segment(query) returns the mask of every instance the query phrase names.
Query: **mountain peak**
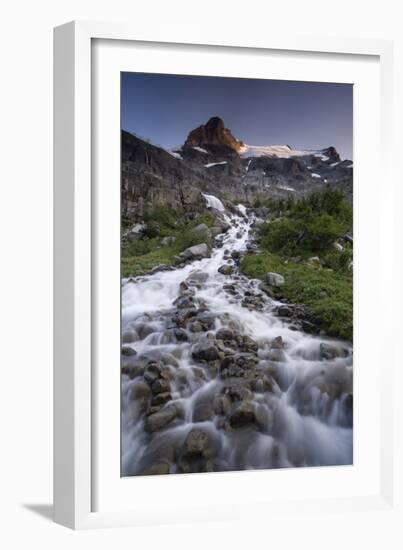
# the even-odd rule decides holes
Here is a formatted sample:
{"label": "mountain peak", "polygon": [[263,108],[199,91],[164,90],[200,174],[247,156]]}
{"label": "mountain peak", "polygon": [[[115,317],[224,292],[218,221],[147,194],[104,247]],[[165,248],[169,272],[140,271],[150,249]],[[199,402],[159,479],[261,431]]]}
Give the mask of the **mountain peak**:
{"label": "mountain peak", "polygon": [[236,139],[232,134],[230,130],[226,128],[223,119],[217,116],[213,116],[208,120],[206,124],[201,125],[190,132],[185,142],[184,147],[193,147],[197,146],[202,147],[207,147],[210,145],[223,145],[232,149],[237,152],[243,147],[243,142]]}

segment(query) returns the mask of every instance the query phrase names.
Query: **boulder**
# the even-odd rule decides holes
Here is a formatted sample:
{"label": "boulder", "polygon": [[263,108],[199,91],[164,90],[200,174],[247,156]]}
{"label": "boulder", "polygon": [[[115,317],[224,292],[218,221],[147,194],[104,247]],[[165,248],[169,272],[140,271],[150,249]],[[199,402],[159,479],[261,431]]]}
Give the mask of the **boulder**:
{"label": "boulder", "polygon": [[186,331],[184,329],[180,328],[175,328],[174,330],[174,334],[177,340],[181,342],[184,342],[188,340],[188,335]]}
{"label": "boulder", "polygon": [[208,226],[204,223],[202,223],[198,225],[192,230],[195,232],[199,233],[210,234],[210,232]]}
{"label": "boulder", "polygon": [[277,336],[277,337],[273,339],[270,345],[271,345],[271,349],[284,349],[284,342],[281,336]]}
{"label": "boulder", "polygon": [[183,453],[183,457],[187,459],[197,458],[197,457],[209,455],[209,437],[207,433],[201,429],[195,428],[190,431],[187,436],[184,443]]}
{"label": "boulder", "polygon": [[123,346],[121,349],[121,354],[124,356],[133,356],[137,354],[137,352],[132,348],[128,346]]}
{"label": "boulder", "polygon": [[242,401],[237,405],[233,411],[230,416],[230,423],[231,427],[235,428],[239,428],[247,425],[254,424],[259,424],[256,415],[255,408],[253,404],[247,401]]}
{"label": "boulder", "polygon": [[170,246],[176,241],[176,237],[174,236],[165,236],[161,241],[161,245],[164,246]]}
{"label": "boulder", "polygon": [[257,342],[247,335],[246,335],[242,337],[242,342],[241,340],[239,348],[240,346],[241,351],[246,352],[250,352],[254,353],[258,351],[258,346]]}
{"label": "boulder", "polygon": [[170,390],[171,390],[169,381],[165,379],[157,379],[152,383],[151,388],[153,394],[155,395],[157,394],[170,392]]}
{"label": "boulder", "polygon": [[143,398],[147,398],[151,395],[151,391],[149,385],[144,382],[138,382],[132,385],[129,392],[129,398],[131,401]]}
{"label": "boulder", "polygon": [[194,301],[192,297],[193,296],[180,296],[173,302],[175,306],[179,309],[188,309],[193,307],[194,305]]}
{"label": "boulder", "polygon": [[321,266],[321,262],[319,257],[318,256],[314,256],[307,259],[307,265],[316,268],[320,268]]}
{"label": "boulder", "polygon": [[188,276],[186,280],[186,283],[193,284],[198,284],[203,283],[208,279],[209,275],[209,274],[200,270],[195,270],[197,271],[192,271]]}
{"label": "boulder", "polygon": [[222,229],[220,227],[214,226],[210,228],[210,233],[213,238],[214,238],[221,234],[222,233]]}
{"label": "boulder", "polygon": [[232,329],[228,328],[222,328],[218,330],[216,334],[216,338],[224,341],[225,342],[231,341],[234,337],[234,332]]}
{"label": "boulder", "polygon": [[195,245],[186,249],[179,255],[182,259],[191,261],[199,259],[206,258],[210,256],[210,249],[206,243],[200,243],[202,244]]}
{"label": "boulder", "polygon": [[219,359],[219,352],[214,342],[209,341],[205,340],[194,345],[192,349],[192,357],[197,360],[213,361]]}
{"label": "boulder", "polygon": [[167,392],[162,392],[164,393],[159,393],[154,396],[151,401],[151,407],[165,405],[166,403],[172,399],[172,397],[171,393]]}
{"label": "boulder", "polygon": [[218,272],[224,275],[231,275],[233,272],[233,267],[230,265],[222,265],[222,266],[218,268]]}
{"label": "boulder", "polygon": [[177,416],[177,408],[173,405],[168,405],[161,410],[152,414],[148,416],[145,422],[145,430],[150,433],[161,429],[165,427],[171,423]]}
{"label": "boulder", "polygon": [[283,285],[285,282],[285,280],[283,276],[277,273],[272,272],[268,272],[270,273],[267,273],[265,278],[266,282],[269,286],[276,287]]}

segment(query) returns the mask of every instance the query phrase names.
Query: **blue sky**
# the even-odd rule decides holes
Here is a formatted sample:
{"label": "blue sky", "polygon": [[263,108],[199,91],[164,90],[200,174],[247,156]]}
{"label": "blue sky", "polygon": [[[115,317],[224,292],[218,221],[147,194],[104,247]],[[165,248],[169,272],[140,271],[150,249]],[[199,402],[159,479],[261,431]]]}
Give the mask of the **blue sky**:
{"label": "blue sky", "polygon": [[251,145],[272,145],[287,144],[294,148],[319,149],[334,145],[342,157],[352,159],[353,137],[353,88],[351,84],[305,82],[170,75],[135,73],[122,73],[121,110],[123,128],[166,148],[170,148],[182,145],[189,131],[206,122],[212,116],[220,116],[235,137]]}

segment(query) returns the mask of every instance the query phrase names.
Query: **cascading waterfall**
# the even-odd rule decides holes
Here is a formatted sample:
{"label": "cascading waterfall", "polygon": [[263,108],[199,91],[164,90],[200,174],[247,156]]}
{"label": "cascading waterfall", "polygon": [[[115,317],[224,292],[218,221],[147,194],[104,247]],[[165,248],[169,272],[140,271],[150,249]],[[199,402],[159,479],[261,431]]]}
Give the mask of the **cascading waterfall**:
{"label": "cascading waterfall", "polygon": [[206,200],[207,207],[215,209],[221,212],[225,212],[225,208],[221,200],[218,198],[212,195],[207,194],[203,194],[203,196]]}
{"label": "cascading waterfall", "polygon": [[[245,209],[238,207],[243,216],[230,216],[231,228],[220,237],[211,257],[195,261],[183,267],[122,281],[122,475],[179,473],[350,464],[353,458],[352,431],[352,349],[350,343],[306,334],[278,317],[275,312],[279,304],[260,290],[259,283],[240,274],[237,265],[239,255],[246,247],[254,220],[245,218]],[[222,202],[212,195],[204,195],[209,206],[223,212]],[[343,351],[333,357],[323,358],[322,346]],[[229,265],[231,273],[225,275],[217,270]]]}

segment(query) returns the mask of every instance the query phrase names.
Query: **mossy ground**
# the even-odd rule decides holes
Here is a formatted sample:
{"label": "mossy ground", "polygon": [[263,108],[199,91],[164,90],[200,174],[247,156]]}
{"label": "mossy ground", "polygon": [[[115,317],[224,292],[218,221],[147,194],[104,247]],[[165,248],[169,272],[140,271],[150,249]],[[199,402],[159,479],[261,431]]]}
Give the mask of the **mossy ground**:
{"label": "mossy ground", "polygon": [[321,328],[329,335],[352,341],[353,337],[353,305],[352,278],[341,273],[323,269],[316,269],[300,263],[296,263],[263,250],[258,255],[248,255],[243,258],[242,265],[242,271],[249,277],[264,279],[267,272],[275,272],[284,276],[285,284],[279,288],[278,293],[289,302],[304,304],[321,323]]}
{"label": "mossy ground", "polygon": [[[123,277],[142,275],[161,264],[170,265],[174,264],[174,257],[187,248],[194,245],[204,242],[211,245],[209,237],[205,234],[193,231],[196,226],[203,223],[209,227],[213,226],[213,218],[209,213],[201,214],[191,221],[184,221],[178,217],[176,212],[171,209],[160,207],[149,213],[146,217],[147,226],[144,236],[138,240],[134,240],[122,248],[121,265]],[[175,237],[175,242],[167,246],[161,246],[161,239],[168,236]]]}

